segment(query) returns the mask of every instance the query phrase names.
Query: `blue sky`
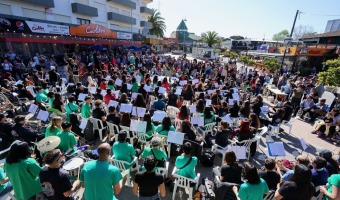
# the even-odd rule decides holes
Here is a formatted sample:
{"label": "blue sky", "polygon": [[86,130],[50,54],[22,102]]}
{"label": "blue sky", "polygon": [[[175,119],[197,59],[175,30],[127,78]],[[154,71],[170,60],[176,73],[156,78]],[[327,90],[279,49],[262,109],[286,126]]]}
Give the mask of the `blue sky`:
{"label": "blue sky", "polygon": [[[317,33],[323,33],[325,29],[328,20],[335,19],[340,19],[340,0],[155,0],[147,7],[158,9],[160,8],[161,14],[164,18],[167,26],[166,37],[169,37],[170,33],[175,30],[178,25],[183,18],[187,19],[186,23],[190,32],[194,32],[198,35],[207,31],[214,31],[218,32],[220,36],[227,37],[234,35],[241,35],[250,38],[265,39],[271,39],[274,34],[284,29],[291,30],[296,10],[300,10],[304,13],[299,16],[297,20],[296,26],[300,25],[311,25]],[[325,15],[337,15],[335,16],[323,16]]]}

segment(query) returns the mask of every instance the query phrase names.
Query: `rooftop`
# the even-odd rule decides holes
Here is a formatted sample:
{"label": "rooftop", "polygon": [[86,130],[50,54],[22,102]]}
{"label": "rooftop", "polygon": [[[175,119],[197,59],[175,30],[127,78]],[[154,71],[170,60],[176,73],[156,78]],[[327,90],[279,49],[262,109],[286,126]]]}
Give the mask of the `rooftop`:
{"label": "rooftop", "polygon": [[320,34],[310,35],[302,37],[301,39],[308,39],[315,38],[330,37],[335,37],[340,36],[340,30],[336,31],[330,32]]}
{"label": "rooftop", "polygon": [[188,29],[183,19],[178,26],[177,29],[177,31],[187,31]]}

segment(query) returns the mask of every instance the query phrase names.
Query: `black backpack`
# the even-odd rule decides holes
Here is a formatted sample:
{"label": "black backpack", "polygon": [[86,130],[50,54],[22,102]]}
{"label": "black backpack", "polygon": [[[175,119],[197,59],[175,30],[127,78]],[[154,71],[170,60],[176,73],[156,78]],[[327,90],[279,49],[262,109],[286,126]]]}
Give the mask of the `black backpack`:
{"label": "black backpack", "polygon": [[215,155],[211,150],[204,150],[202,153],[202,155],[200,161],[203,167],[212,167],[214,165],[214,161]]}

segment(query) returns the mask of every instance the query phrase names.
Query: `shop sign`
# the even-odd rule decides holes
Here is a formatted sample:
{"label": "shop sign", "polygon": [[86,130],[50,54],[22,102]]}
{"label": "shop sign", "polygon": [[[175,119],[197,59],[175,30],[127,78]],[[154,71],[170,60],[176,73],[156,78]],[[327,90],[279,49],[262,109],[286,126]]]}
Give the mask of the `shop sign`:
{"label": "shop sign", "polygon": [[117,39],[121,39],[130,40],[132,39],[133,34],[131,33],[117,32]]}
{"label": "shop sign", "polygon": [[70,35],[69,26],[53,24],[44,23],[31,21],[26,21],[26,22],[32,33],[52,34],[65,35]]}
{"label": "shop sign", "polygon": [[0,32],[9,32],[26,33],[31,33],[31,31],[25,22],[25,20],[19,20],[8,18],[0,18]]}
{"label": "shop sign", "polygon": [[96,37],[109,38],[117,38],[117,33],[112,31],[106,27],[101,25],[95,24],[85,24],[75,27],[70,27],[70,33],[71,35],[80,36]]}

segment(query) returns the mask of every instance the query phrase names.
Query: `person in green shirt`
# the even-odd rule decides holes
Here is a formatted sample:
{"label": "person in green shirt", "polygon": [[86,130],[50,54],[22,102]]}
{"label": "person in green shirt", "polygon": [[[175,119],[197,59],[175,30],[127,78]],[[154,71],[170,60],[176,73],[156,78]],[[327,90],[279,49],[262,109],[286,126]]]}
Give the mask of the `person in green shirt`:
{"label": "person in green shirt", "polygon": [[62,132],[57,135],[60,139],[60,143],[58,147],[62,152],[66,152],[67,150],[71,148],[75,150],[75,146],[77,143],[77,141],[74,135],[71,131],[72,127],[72,124],[66,121],[62,123],[63,132]]}
{"label": "person in green shirt", "polygon": [[175,129],[173,125],[172,126],[170,117],[166,116],[168,117],[164,117],[161,124],[156,127],[155,131],[161,135],[166,136],[168,136],[168,132],[171,131],[175,131]]}
{"label": "person in green shirt", "polygon": [[111,78],[108,82],[107,87],[107,89],[111,89],[111,91],[115,91],[114,84],[114,82]]}
{"label": "person in green shirt", "polygon": [[0,197],[6,194],[12,190],[13,188],[10,182],[9,183],[9,179],[5,174],[3,168],[0,168]]}
{"label": "person in green shirt", "polygon": [[66,121],[70,122],[70,114],[73,113],[78,113],[79,111],[79,107],[78,105],[73,102],[75,102],[75,98],[72,96],[68,98],[69,103],[68,104],[67,103],[65,107],[66,113]]}
{"label": "person in green shirt", "polygon": [[47,95],[49,107],[52,107],[53,106],[53,102],[55,98],[55,93],[53,92],[49,92]]}
{"label": "person in green shirt", "polygon": [[204,109],[204,111],[202,115],[201,113],[201,117],[204,117],[204,122],[205,126],[207,124],[213,123],[215,120],[215,116],[213,112],[211,111],[211,107],[206,106]]}
{"label": "person in green shirt", "polygon": [[42,192],[42,187],[38,176],[41,170],[41,168],[35,159],[31,157],[31,152],[27,143],[25,142],[20,142],[12,145],[7,156],[6,161],[4,165],[4,169],[12,185],[14,190],[15,198],[19,200],[27,200],[32,198]]}
{"label": "person in green shirt", "polygon": [[91,115],[91,109],[90,105],[92,100],[91,97],[87,96],[86,98],[85,96],[85,101],[82,105],[81,111],[82,117],[87,118],[89,118]]}
{"label": "person in green shirt", "polygon": [[137,93],[139,88],[139,86],[137,82],[136,83],[136,79],[134,76],[131,81],[132,85],[131,91],[135,93]]}
{"label": "person in green shirt", "polygon": [[149,137],[145,139],[148,141],[150,141],[152,139],[155,129],[155,127],[153,123],[152,124],[151,115],[148,113],[147,112],[144,116],[144,121],[148,122],[147,123],[146,127],[146,131],[145,134]]}
{"label": "person in green shirt", "polygon": [[54,136],[56,136],[62,132],[62,117],[58,116],[54,116],[51,121],[51,125],[50,125],[46,128],[45,137]]}
{"label": "person in green shirt", "polygon": [[135,157],[136,153],[134,148],[133,145],[129,144],[126,142],[127,134],[129,134],[125,131],[123,130],[119,132],[118,137],[118,142],[115,142],[112,147],[112,152],[116,160],[120,160],[124,161],[131,163],[130,166],[126,166],[127,168],[131,167],[134,163],[132,163],[130,162],[132,162]]}
{"label": "person in green shirt", "polygon": [[36,86],[38,87],[35,87],[36,93],[36,102],[39,103],[44,103],[48,102],[48,99],[46,95],[44,93],[43,95],[42,88],[40,86]]}
{"label": "person in green shirt", "polygon": [[103,143],[99,145],[97,150],[99,155],[99,159],[87,162],[84,166],[81,172],[80,176],[80,180],[82,183],[82,187],[85,188],[84,195],[85,199],[90,200],[114,200],[116,199],[115,195],[119,194],[121,190],[122,186],[122,175],[119,169],[113,165],[109,164],[108,160],[110,155],[110,145],[107,143]]}
{"label": "person in green shirt", "polygon": [[187,178],[194,179],[196,178],[195,168],[197,165],[198,161],[197,157],[193,156],[191,156],[191,149],[192,151],[191,143],[189,142],[185,142],[182,148],[183,148],[184,153],[176,158],[176,160],[175,165],[178,170],[176,173],[181,176],[183,176]]}
{"label": "person in green shirt", "polygon": [[320,186],[320,192],[324,193],[326,197],[327,200],[336,199],[340,199],[340,174],[334,174],[328,178],[328,184],[325,188],[325,186]]}
{"label": "person in green shirt", "polygon": [[[151,144],[152,148],[148,147],[145,147],[145,148],[141,155],[142,158],[145,158],[149,156],[154,156],[155,158],[158,162],[162,162],[162,160],[166,160],[167,158],[167,156],[164,150],[160,149],[160,148],[162,141],[159,137],[153,137],[150,144]],[[154,168],[157,169],[157,168],[158,167]],[[157,166],[159,166],[158,164]]]}

